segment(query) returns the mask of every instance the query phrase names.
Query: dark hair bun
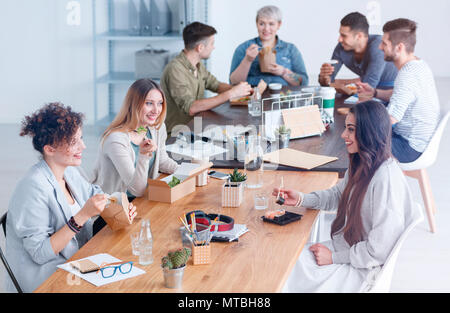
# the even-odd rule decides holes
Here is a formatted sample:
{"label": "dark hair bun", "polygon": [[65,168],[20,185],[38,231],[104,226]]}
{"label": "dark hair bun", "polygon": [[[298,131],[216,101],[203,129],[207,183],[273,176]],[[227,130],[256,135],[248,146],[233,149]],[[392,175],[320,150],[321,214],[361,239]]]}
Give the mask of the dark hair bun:
{"label": "dark hair bun", "polygon": [[73,137],[79,128],[82,126],[83,114],[75,112],[73,112],[70,106],[64,106],[62,103],[56,102],[47,104],[30,116],[26,116],[22,122],[22,126],[20,136],[31,136],[32,138],[33,147],[39,152],[43,153],[43,147],[46,145],[57,147],[64,144],[71,144]]}

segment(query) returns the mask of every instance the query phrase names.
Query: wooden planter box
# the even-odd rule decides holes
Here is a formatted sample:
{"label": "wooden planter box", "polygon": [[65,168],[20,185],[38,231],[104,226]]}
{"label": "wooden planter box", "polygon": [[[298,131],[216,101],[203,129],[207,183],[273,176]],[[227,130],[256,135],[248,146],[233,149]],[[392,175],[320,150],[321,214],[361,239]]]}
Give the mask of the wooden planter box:
{"label": "wooden planter box", "polygon": [[237,182],[239,183],[231,182],[227,182],[223,185],[222,190],[222,206],[225,207],[239,207],[243,201],[244,191],[244,186],[245,182]]}

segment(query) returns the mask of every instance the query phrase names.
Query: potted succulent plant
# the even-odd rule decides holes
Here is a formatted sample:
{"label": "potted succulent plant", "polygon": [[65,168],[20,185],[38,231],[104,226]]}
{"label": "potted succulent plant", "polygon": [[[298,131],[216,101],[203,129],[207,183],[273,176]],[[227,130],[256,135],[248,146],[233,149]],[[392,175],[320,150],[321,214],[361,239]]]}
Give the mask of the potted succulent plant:
{"label": "potted succulent plant", "polygon": [[242,172],[240,172],[236,167],[231,174],[229,176],[228,180],[228,184],[231,186],[237,186],[241,184],[246,181],[247,177],[247,175]]}
{"label": "potted succulent plant", "polygon": [[247,175],[235,168],[229,177],[228,181],[223,185],[222,192],[222,207],[239,207],[243,200],[243,196],[244,184],[247,178]]}
{"label": "potted succulent plant", "polygon": [[191,254],[191,249],[184,247],[174,251],[170,251],[167,256],[164,256],[161,260],[161,266],[163,270],[164,276],[165,286],[168,288],[180,288],[181,286],[185,267],[188,260]]}
{"label": "potted succulent plant", "polygon": [[291,129],[286,127],[285,125],[280,125],[275,131],[275,133],[277,137],[280,149],[287,148],[288,148],[290,139]]}

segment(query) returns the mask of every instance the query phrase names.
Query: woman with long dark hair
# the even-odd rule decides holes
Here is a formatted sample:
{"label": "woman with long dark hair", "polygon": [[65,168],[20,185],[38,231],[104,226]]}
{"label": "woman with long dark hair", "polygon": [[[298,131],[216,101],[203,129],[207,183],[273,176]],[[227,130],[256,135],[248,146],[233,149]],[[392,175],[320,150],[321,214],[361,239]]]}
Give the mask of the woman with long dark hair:
{"label": "woman with long dark hair", "polygon": [[[337,215],[331,226],[331,240],[306,247],[303,251],[284,287],[284,292],[356,292],[368,284],[385,261],[400,236],[409,224],[420,213],[416,211],[405,177],[391,154],[391,126],[389,116],[384,106],[376,101],[368,101],[356,105],[351,109],[345,120],[345,129],[341,136],[344,140],[349,154],[350,164],[345,176],[337,185],[330,189],[306,194],[293,190],[281,190],[286,205],[292,205],[315,209],[332,211],[337,209]],[[274,194],[278,194],[278,189],[274,189]]]}

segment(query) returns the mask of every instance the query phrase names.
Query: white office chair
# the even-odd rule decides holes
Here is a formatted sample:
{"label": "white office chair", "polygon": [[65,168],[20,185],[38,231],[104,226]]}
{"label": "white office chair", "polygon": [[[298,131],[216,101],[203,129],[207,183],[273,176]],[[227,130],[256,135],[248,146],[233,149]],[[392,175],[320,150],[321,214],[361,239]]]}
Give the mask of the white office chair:
{"label": "white office chair", "polygon": [[337,211],[327,211],[319,210],[319,212],[315,222],[313,225],[310,236],[309,241],[312,244],[324,241],[329,240],[329,235],[326,235],[325,232],[329,233],[330,231],[330,225],[329,221],[326,221],[326,216],[332,215],[336,216]]}
{"label": "white office chair", "polygon": [[434,163],[438,155],[439,145],[446,125],[450,115],[450,111],[448,111],[442,117],[426,149],[418,159],[409,163],[401,163],[399,164],[405,175],[417,179],[419,182],[424,203],[427,214],[431,232],[433,233],[436,231],[435,220],[434,216],[436,209],[429,179],[426,169]]}
{"label": "white office chair", "polygon": [[363,286],[361,292],[376,293],[388,293],[390,290],[391,284],[396,262],[401,248],[405,240],[415,226],[422,222],[424,218],[422,212],[422,206],[417,203],[417,208],[419,215],[416,219],[412,221],[397,241],[387,259],[385,263],[372,279],[372,282],[368,282],[369,284]]}

